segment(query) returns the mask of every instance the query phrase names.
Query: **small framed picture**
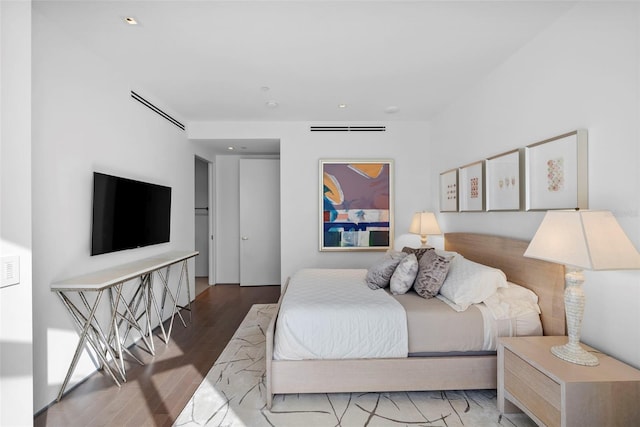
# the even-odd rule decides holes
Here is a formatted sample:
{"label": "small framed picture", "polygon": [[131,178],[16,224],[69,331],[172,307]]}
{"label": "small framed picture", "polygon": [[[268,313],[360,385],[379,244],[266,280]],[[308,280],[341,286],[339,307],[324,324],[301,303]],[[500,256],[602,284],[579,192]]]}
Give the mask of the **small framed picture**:
{"label": "small framed picture", "polygon": [[393,160],[320,160],[319,168],[320,172],[319,192],[320,198],[320,251],[344,251],[389,250],[393,244]]}
{"label": "small framed picture", "polygon": [[440,174],[440,212],[458,212],[458,169],[451,169]]}
{"label": "small framed picture", "polygon": [[520,210],[521,192],[520,160],[521,156],[519,148],[511,151],[494,156],[487,159],[485,167],[486,177],[486,211],[515,211]]}
{"label": "small framed picture", "polygon": [[472,212],[484,210],[484,161],[479,161],[459,168],[459,212],[471,211]]}
{"label": "small framed picture", "polygon": [[542,141],[525,147],[525,176],[526,210],[575,209],[573,208],[588,209],[588,163],[587,130],[578,130]]}

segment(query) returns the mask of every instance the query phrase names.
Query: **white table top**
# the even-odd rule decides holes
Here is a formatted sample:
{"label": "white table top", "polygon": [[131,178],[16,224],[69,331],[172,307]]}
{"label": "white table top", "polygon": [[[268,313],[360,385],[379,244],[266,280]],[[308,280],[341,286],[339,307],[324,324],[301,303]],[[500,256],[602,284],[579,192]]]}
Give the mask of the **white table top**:
{"label": "white table top", "polygon": [[171,251],[128,263],[114,266],[109,268],[60,281],[50,284],[51,291],[99,291],[109,287],[135,278],[161,268],[180,262],[198,255],[199,251]]}

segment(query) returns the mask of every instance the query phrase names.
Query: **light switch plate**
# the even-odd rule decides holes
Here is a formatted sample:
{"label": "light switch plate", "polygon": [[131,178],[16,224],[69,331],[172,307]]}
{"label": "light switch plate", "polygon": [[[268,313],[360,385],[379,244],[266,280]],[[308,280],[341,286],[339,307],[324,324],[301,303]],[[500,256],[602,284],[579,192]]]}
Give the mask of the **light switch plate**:
{"label": "light switch plate", "polygon": [[0,258],[0,287],[4,287],[19,284],[20,280],[20,269],[19,256],[7,256]]}

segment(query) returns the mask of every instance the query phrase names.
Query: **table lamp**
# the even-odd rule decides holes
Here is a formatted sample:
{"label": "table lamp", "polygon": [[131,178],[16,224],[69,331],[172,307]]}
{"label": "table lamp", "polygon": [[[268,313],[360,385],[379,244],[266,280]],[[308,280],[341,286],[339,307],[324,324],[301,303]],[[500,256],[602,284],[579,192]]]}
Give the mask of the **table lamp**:
{"label": "table lamp", "polygon": [[426,246],[427,239],[427,235],[438,235],[442,234],[441,230],[438,224],[434,213],[422,211],[414,214],[412,220],[409,230],[410,233],[419,234],[422,248]]}
{"label": "table lamp", "polygon": [[573,210],[560,210],[556,211],[548,211],[525,252],[524,256],[566,265],[564,298],[568,337],[567,344],[552,347],[551,351],[555,356],[572,363],[588,366],[595,366],[599,364],[597,357],[584,349],[579,345],[584,308],[585,297],[582,287],[584,280],[583,269],[600,270],[640,269],[640,255],[622,229],[611,212],[607,211]]}

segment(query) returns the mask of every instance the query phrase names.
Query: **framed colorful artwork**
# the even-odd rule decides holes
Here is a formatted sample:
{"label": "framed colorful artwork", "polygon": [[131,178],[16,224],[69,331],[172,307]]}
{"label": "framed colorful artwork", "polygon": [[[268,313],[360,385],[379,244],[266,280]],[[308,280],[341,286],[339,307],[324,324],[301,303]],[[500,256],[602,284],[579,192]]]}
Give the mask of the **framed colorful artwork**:
{"label": "framed colorful artwork", "polygon": [[440,174],[440,212],[458,212],[458,169],[451,169]]}
{"label": "framed colorful artwork", "polygon": [[575,209],[573,208],[588,209],[588,161],[587,130],[578,130],[542,141],[525,147],[525,178],[526,210]]}
{"label": "framed colorful artwork", "polygon": [[320,160],[320,251],[342,251],[389,250],[393,244],[393,160]]}
{"label": "framed colorful artwork", "polygon": [[484,161],[479,161],[459,168],[459,212],[472,211],[484,211]]}
{"label": "framed colorful artwork", "polygon": [[485,164],[486,184],[486,211],[493,211],[508,210],[513,211],[520,210],[521,202],[521,191],[520,184],[521,180],[520,171],[520,150],[516,149],[511,151],[494,156],[487,159]]}

